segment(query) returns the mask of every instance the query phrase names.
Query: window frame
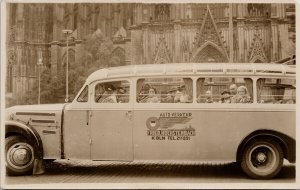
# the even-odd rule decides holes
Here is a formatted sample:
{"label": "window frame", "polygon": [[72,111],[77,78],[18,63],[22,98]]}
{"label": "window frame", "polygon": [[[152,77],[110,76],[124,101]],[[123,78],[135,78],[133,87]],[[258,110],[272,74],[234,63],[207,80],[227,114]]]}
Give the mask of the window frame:
{"label": "window frame", "polygon": [[[84,86],[84,87],[80,92],[78,96],[76,97],[75,101],[78,103],[85,103],[89,102],[89,98],[90,100],[89,95],[89,85],[86,84],[82,86]],[[81,95],[85,90],[87,87],[87,92],[86,97],[87,95],[87,101],[78,101],[78,100]]]}
{"label": "window frame", "polygon": [[[129,108],[129,105],[132,105],[132,91],[133,86],[132,79],[130,78],[116,78],[114,79],[107,79],[101,80],[103,79],[93,81],[90,85],[91,87],[91,107],[93,108],[97,107],[97,108],[101,107],[106,108],[123,107]],[[101,83],[117,82],[120,81],[127,81],[129,85],[129,93],[128,91],[129,101],[126,103],[105,103],[95,102],[95,89],[97,85]]]}
{"label": "window frame", "polygon": [[[259,105],[270,106],[268,105],[277,106],[288,106],[286,105],[292,106],[292,105],[296,106],[297,102],[297,79],[295,77],[287,76],[268,76],[270,77],[264,76],[258,76],[260,77],[256,77],[255,85],[256,97],[255,96],[256,100],[256,103]],[[296,83],[296,87],[295,92],[296,90],[296,95],[295,97],[296,103],[292,104],[283,104],[267,103],[259,103],[258,100],[257,85],[257,81],[260,79],[285,79],[294,80]]]}
{"label": "window frame", "polygon": [[[253,76],[249,76],[245,75],[244,76],[240,75],[229,75],[223,74],[225,75],[212,75],[208,76],[208,75],[201,76],[196,78],[195,85],[196,98],[195,101],[196,104],[200,104],[203,105],[203,104],[207,105],[209,103],[198,103],[197,100],[198,96],[197,91],[197,83],[200,78],[234,78],[241,78],[245,79],[246,78],[250,78],[252,81],[252,98],[251,96],[252,102],[250,103],[225,103],[222,105],[252,105],[257,103],[256,86],[257,77]],[[219,104],[219,102],[215,102],[210,105],[214,105]]]}
{"label": "window frame", "polygon": [[[194,95],[195,97],[195,85],[194,76],[176,75],[155,75],[151,76],[146,76],[136,77],[134,81],[135,86],[134,93],[133,101],[135,105],[150,105],[156,107],[156,105],[164,105],[162,106],[171,105],[181,104],[186,105],[190,105],[194,104],[195,100]],[[164,102],[154,103],[141,103],[137,101],[138,96],[137,93],[137,82],[141,79],[163,79],[166,78],[179,78],[183,79],[184,78],[188,78],[192,80],[192,102],[186,103],[179,103],[181,102],[175,103],[168,103]]]}

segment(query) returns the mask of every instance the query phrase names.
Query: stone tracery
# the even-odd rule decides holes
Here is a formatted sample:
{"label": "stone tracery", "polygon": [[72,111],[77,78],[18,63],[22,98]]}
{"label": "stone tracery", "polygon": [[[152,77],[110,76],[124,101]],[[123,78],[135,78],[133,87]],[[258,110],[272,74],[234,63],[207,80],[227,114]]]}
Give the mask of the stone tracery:
{"label": "stone tracery", "polygon": [[[196,36],[194,49],[193,56],[192,58],[193,62],[199,62],[211,60],[211,61],[208,62],[213,62],[212,60],[213,60],[217,62],[228,62],[229,59],[228,55],[227,50],[224,45],[224,43],[219,33],[218,29],[211,12],[209,8],[209,6],[207,6],[207,10],[203,21],[199,32]],[[211,50],[205,53],[198,50],[209,50],[207,49]],[[210,46],[206,48],[207,44],[208,45]],[[198,55],[198,54],[202,54],[203,55]]]}
{"label": "stone tracery", "polygon": [[261,62],[267,62],[268,59],[267,58],[265,54],[265,53],[262,42],[260,41],[262,41],[259,34],[257,32],[254,36],[252,44],[253,44],[251,48],[250,47],[249,56],[249,62],[256,62],[254,63]]}
{"label": "stone tracery", "polygon": [[169,52],[168,47],[164,38],[165,37],[160,37],[158,44],[158,45],[155,52],[156,52],[155,55],[153,63],[156,64],[169,63],[173,60],[171,58],[171,54]]}

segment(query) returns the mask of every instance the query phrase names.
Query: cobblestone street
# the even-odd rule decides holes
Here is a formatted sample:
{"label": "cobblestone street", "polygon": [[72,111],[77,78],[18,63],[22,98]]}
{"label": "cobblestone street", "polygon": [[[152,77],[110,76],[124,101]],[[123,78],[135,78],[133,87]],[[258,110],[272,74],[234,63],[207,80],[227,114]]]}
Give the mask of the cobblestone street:
{"label": "cobblestone street", "polygon": [[238,165],[234,163],[226,164],[218,164],[212,165],[210,164],[169,162],[149,163],[138,162],[128,163],[104,162],[80,161],[58,161],[46,166],[46,173],[42,175],[30,176],[15,176],[6,177],[6,182],[8,185],[25,184],[43,184],[54,183],[58,184],[65,183],[259,183],[295,183],[295,165],[285,164],[280,174],[275,179],[269,180],[257,180],[249,179],[241,170]]}

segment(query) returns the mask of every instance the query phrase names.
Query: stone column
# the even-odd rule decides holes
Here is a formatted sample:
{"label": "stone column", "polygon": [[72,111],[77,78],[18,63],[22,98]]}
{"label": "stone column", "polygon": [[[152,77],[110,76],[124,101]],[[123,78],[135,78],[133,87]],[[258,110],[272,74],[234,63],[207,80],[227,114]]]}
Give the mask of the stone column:
{"label": "stone column", "polygon": [[244,21],[245,20],[241,19],[239,20],[238,21],[237,26],[237,30],[238,46],[238,51],[237,49],[238,57],[237,55],[238,59],[238,62],[245,62],[244,41],[245,37],[244,32],[244,28],[245,26]]}
{"label": "stone column", "polygon": [[25,19],[24,18],[24,11],[25,5],[23,4],[19,4],[17,5],[16,16],[16,34],[15,36],[16,52],[15,75],[15,80],[13,85],[14,87],[13,91],[13,95],[17,100],[17,104],[20,104],[24,98],[26,85],[25,83],[25,79],[24,77],[26,73],[25,72],[26,67],[24,57],[23,58],[25,49],[24,45],[22,45],[22,42],[24,42],[24,36],[25,32],[24,23]]}
{"label": "stone column", "polygon": [[132,59],[131,54],[131,39],[127,38],[124,40],[126,40],[125,43],[125,65],[130,65],[131,63],[131,57]]}
{"label": "stone column", "polygon": [[[238,4],[237,9],[238,9],[237,14],[237,18],[239,19],[243,19],[244,17],[244,4]],[[230,12],[230,9],[229,10]]]}
{"label": "stone column", "polygon": [[275,61],[279,59],[278,52],[279,52],[278,41],[278,21],[276,19],[272,19],[271,24],[271,41],[272,45],[271,52],[271,61]]}
{"label": "stone column", "polygon": [[181,49],[181,26],[180,21],[174,21],[174,47],[173,62],[179,62],[183,61],[181,59],[181,52],[182,54],[180,47]]}
{"label": "stone column", "polygon": [[143,39],[142,44],[143,42],[143,63],[145,64],[149,64],[151,63],[150,48],[149,39],[150,41],[149,36],[149,29],[148,22],[143,22],[142,25]]}
{"label": "stone column", "polygon": [[275,4],[271,4],[271,17],[273,18],[277,18],[278,16],[278,10],[277,12],[278,7],[277,4],[273,3]]}
{"label": "stone column", "polygon": [[142,31],[140,29],[136,28],[132,28],[131,31],[131,64],[142,64],[143,47],[142,42]]}
{"label": "stone column", "polygon": [[232,19],[233,15],[233,7],[232,3],[229,3],[229,62],[232,63],[233,61],[233,19],[232,21],[233,17]]}
{"label": "stone column", "polygon": [[280,45],[279,52],[278,50],[279,55],[279,59],[282,59],[288,57],[286,56],[290,56],[288,54],[289,42],[288,25],[287,23],[282,23],[278,25],[279,35],[278,37]]}
{"label": "stone column", "polygon": [[180,14],[181,16],[180,11],[180,4],[175,4],[175,20],[180,20]]}
{"label": "stone column", "polygon": [[[56,4],[52,6],[54,6],[54,10],[53,15],[54,13],[53,26],[53,39],[52,39],[50,51],[51,51],[51,62],[50,60],[51,68],[51,74],[52,76],[57,75],[59,71],[60,60],[60,56],[59,49],[60,51],[59,41],[62,40],[63,36],[62,29],[63,31],[63,20],[62,22],[63,16],[63,8],[60,4]],[[78,30],[79,32],[80,28],[78,28]]]}

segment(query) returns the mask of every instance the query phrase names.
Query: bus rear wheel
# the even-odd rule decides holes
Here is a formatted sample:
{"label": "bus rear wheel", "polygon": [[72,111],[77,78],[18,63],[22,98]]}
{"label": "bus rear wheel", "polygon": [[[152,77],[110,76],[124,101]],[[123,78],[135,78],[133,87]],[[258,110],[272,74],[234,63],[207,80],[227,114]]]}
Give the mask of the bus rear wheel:
{"label": "bus rear wheel", "polygon": [[5,139],[5,150],[6,156],[5,154],[6,162],[6,170],[8,175],[21,175],[28,174],[32,173],[34,163],[35,155],[34,146],[30,143],[24,138],[20,136],[10,136]]}
{"label": "bus rear wheel", "polygon": [[283,163],[283,153],[282,149],[279,144],[275,141],[271,139],[258,139],[252,141],[246,145],[246,147],[243,152],[241,163],[241,168],[246,174],[252,178],[259,179],[270,179],[276,176],[280,171],[282,167]]}

